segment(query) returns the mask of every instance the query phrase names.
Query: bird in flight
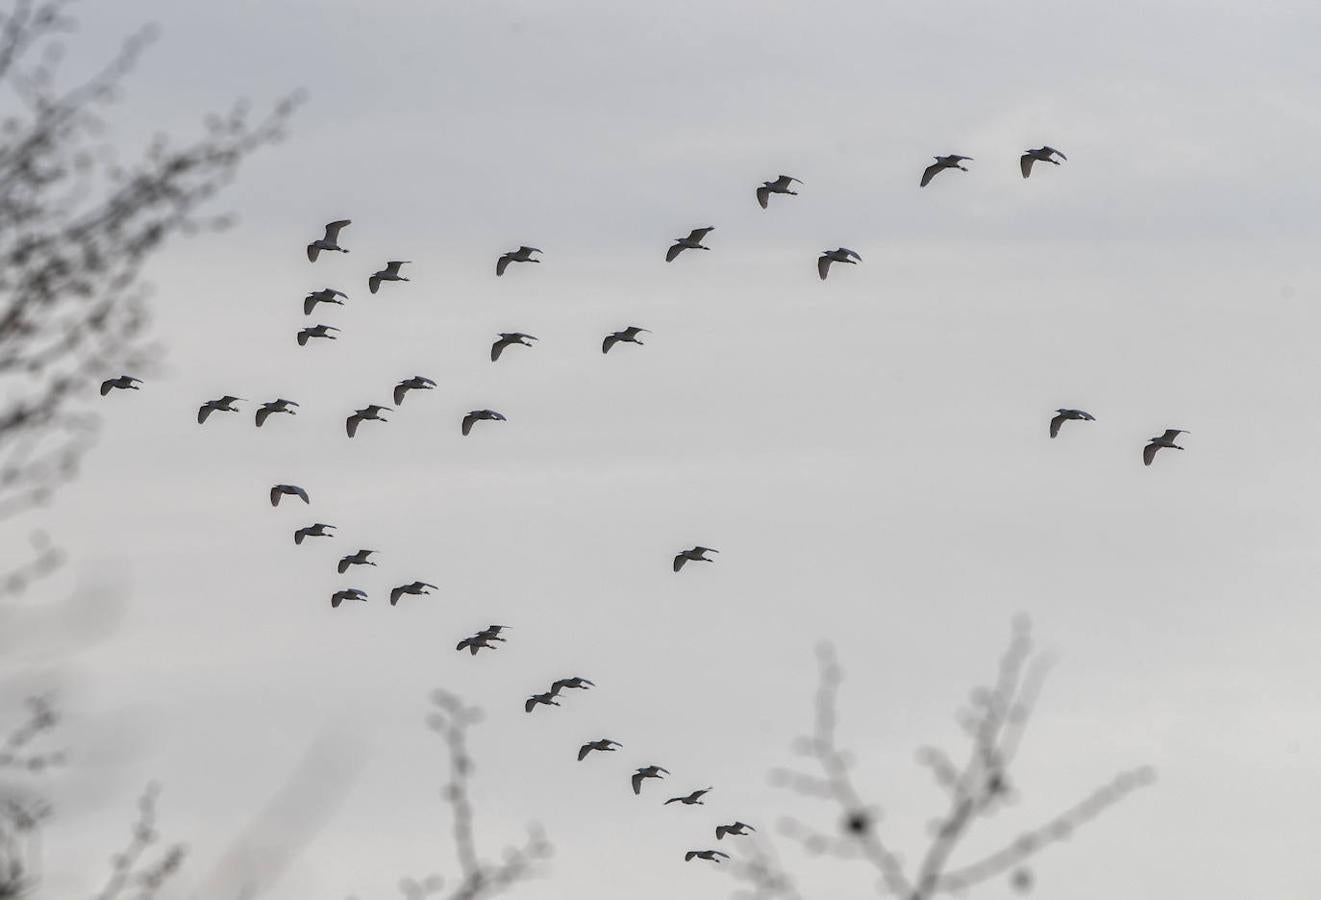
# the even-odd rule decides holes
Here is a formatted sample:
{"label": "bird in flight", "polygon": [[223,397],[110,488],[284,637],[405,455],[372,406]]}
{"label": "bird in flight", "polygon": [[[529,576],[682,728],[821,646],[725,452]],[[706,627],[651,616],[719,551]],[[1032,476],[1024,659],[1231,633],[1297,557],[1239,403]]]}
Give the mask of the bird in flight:
{"label": "bird in flight", "polygon": [[672,262],[684,249],[694,249],[709,250],[710,248],[703,245],[701,242],[715,227],[694,228],[687,237],[677,238],[667,251],[666,262]]}
{"label": "bird in flight", "polygon": [[861,256],[854,251],[841,247],[835,250],[823,251],[817,262],[818,273],[821,280],[826,280],[831,264],[836,262],[850,264],[856,264],[862,260]]}
{"label": "bird in flight", "polygon": [[665,801],[663,805],[667,805],[677,802],[686,805],[704,805],[704,801],[701,798],[707,793],[714,789],[708,786],[708,788],[696,790],[687,795],[671,798]]}
{"label": "bird in flight", "polygon": [[598,740],[590,741],[582,745],[578,752],[577,759],[581,762],[591,751],[614,752],[623,745],[613,740],[604,738]]}
{"label": "bird in flight", "polygon": [[1056,438],[1064,421],[1071,420],[1094,421],[1094,417],[1090,414],[1082,410],[1061,408],[1056,410],[1056,414],[1050,421],[1049,435],[1052,439]]}
{"label": "bird in flight", "polygon": [[476,655],[480,649],[496,649],[491,641],[495,639],[480,633],[472,637],[462,639],[456,646],[457,651],[468,649],[471,655]]}
{"label": "bird in flight", "polygon": [[522,333],[499,333],[497,341],[490,348],[490,358],[493,363],[497,361],[506,347],[517,345],[530,347],[533,345],[528,341],[538,341],[537,337]]}
{"label": "bird in flight", "polygon": [[102,381],[100,388],[100,394],[103,398],[112,390],[116,389],[125,390],[140,390],[138,385],[142,383],[141,379],[132,376],[122,375]]}
{"label": "bird in flight", "polygon": [[801,180],[782,174],[774,181],[764,182],[756,191],[757,200],[762,209],[767,209],[770,195],[775,194],[783,194],[797,196],[797,192],[790,189],[792,183],[802,184]]}
{"label": "bird in flight", "polygon": [[1025,180],[1030,176],[1034,162],[1047,162],[1058,166],[1061,163],[1052,157],[1058,155],[1060,159],[1067,161],[1067,157],[1061,152],[1049,146],[1042,146],[1041,148],[1026,150],[1020,158],[1020,167],[1022,176]]}
{"label": "bird in flight", "polygon": [[330,288],[325,288],[307,294],[304,299],[303,306],[305,315],[311,315],[317,304],[322,303],[338,305],[343,305],[344,300],[348,299],[346,293]]}
{"label": "bird in flight", "polygon": [[369,278],[369,289],[371,294],[376,294],[379,289],[381,282],[390,281],[408,281],[411,280],[399,274],[401,266],[411,261],[393,260],[387,262],[386,268],[375,273]]}
{"label": "bird in flight", "polygon": [[668,770],[655,765],[651,765],[638,768],[631,777],[631,782],[635,795],[640,795],[641,787],[644,780],[651,778],[662,779],[664,775],[671,774]]}
{"label": "bird in flight", "polygon": [[435,585],[419,581],[415,581],[411,583],[395,587],[390,592],[389,602],[391,606],[395,606],[402,595],[406,594],[411,595],[428,595],[430,591],[439,589]]}
{"label": "bird in flight", "polygon": [[481,410],[474,410],[465,415],[461,424],[462,435],[467,436],[470,432],[474,423],[478,421],[486,420],[495,421],[506,421],[505,416],[500,413],[493,410],[485,409]]}
{"label": "bird in flight", "polygon": [[719,551],[700,546],[696,546],[691,549],[683,551],[676,555],[673,560],[673,571],[677,574],[688,561],[696,561],[715,562],[703,555],[706,553],[719,553]]}
{"label": "bird in flight", "polygon": [[499,636],[500,632],[509,628],[509,626],[499,625],[489,625],[478,633],[478,636],[482,637],[488,640],[498,641],[503,642],[508,640]]}
{"label": "bird in flight", "polygon": [[317,325],[305,328],[299,331],[296,337],[299,346],[306,346],[310,338],[320,338],[332,340],[337,340],[336,335],[329,333],[341,331],[338,328],[322,324]]}
{"label": "bird in flight", "polygon": [[963,161],[972,161],[972,158],[958,155],[934,156],[936,162],[925,169],[920,182],[921,187],[927,186],[936,175],[943,170],[954,168],[965,172],[969,169],[959,164]]}
{"label": "bird in flight", "polygon": [[393,390],[393,397],[395,406],[401,406],[408,390],[433,390],[437,384],[432,380],[422,376],[413,376],[398,383]]}
{"label": "bird in flight", "polygon": [[685,861],[690,861],[696,858],[720,863],[721,859],[729,859],[730,855],[721,851],[708,849],[709,850],[690,850],[686,852],[684,857]]}
{"label": "bird in flight", "polygon": [[306,490],[299,486],[290,484],[276,484],[270,488],[269,494],[270,502],[273,507],[278,507],[283,496],[287,495],[296,496],[303,500],[304,504],[310,504],[310,499]]}
{"label": "bird in flight", "polygon": [[349,251],[338,245],[338,236],[342,229],[351,224],[351,219],[332,221],[326,225],[323,238],[315,241],[307,245],[307,255],[310,262],[316,262],[321,251],[349,253]]}
{"label": "bird in flight", "polygon": [[749,825],[740,821],[736,821],[728,825],[718,825],[715,830],[716,840],[723,840],[724,836],[729,835],[741,836],[757,830]]}
{"label": "bird in flight", "polygon": [[547,692],[531,695],[525,702],[525,712],[531,713],[538,704],[550,706],[560,706],[556,699],[554,694]]}
{"label": "bird in flight", "polygon": [[262,427],[266,420],[271,414],[284,413],[296,415],[295,407],[300,405],[296,402],[281,398],[262,404],[255,414],[255,421],[256,427]]}
{"label": "bird in flight", "polygon": [[595,686],[594,682],[580,677],[576,676],[557,680],[552,684],[550,691],[550,695],[558,695],[563,689],[581,689],[585,690]]}
{"label": "bird in flight", "polygon": [[199,424],[204,424],[212,412],[238,412],[237,408],[233,404],[237,401],[246,402],[245,398],[241,398],[230,395],[226,395],[216,400],[207,401],[199,408],[197,420]]}
{"label": "bird in flight", "polygon": [[346,419],[346,433],[349,438],[355,437],[358,427],[362,421],[372,420],[385,422],[389,421],[380,414],[385,411],[389,411],[390,407],[372,404],[365,408],[357,410]]}
{"label": "bird in flight", "polygon": [[604,338],[602,345],[602,353],[606,355],[617,342],[624,342],[645,345],[642,341],[638,340],[638,335],[642,333],[652,333],[647,329],[634,326],[630,326],[623,330],[611,333]]}
{"label": "bird in flight", "polygon": [[300,528],[294,532],[294,540],[297,545],[301,545],[305,538],[310,537],[334,537],[328,530],[336,528],[336,526],[323,523],[316,523],[312,525]]}
{"label": "bird in flight", "polygon": [[368,597],[365,591],[354,588],[350,588],[335,592],[331,596],[331,604],[332,608],[338,608],[341,603],[345,600],[354,600],[367,601]]}
{"label": "bird in flight", "polygon": [[1180,429],[1168,429],[1161,435],[1150,439],[1143,452],[1144,465],[1150,466],[1159,450],[1163,448],[1169,448],[1181,450],[1186,449],[1174,443],[1179,434],[1190,433]]}
{"label": "bird in flight", "polygon": [[543,252],[538,248],[526,246],[521,246],[516,250],[507,252],[498,259],[496,269],[497,276],[502,276],[510,262],[531,263],[540,263],[541,260],[533,258],[530,254]]}
{"label": "bird in flight", "polygon": [[359,549],[352,554],[342,557],[337,566],[337,570],[339,574],[345,574],[350,566],[357,565],[364,565],[377,566],[377,564],[368,558],[377,551],[369,549]]}

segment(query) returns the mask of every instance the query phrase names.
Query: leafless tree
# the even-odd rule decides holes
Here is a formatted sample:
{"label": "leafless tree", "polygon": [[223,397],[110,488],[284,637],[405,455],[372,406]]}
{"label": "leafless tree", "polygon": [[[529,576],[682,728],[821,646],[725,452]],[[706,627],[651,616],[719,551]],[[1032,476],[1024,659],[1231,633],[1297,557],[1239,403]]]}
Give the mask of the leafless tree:
{"label": "leafless tree", "polygon": [[[818,649],[819,679],[812,734],[798,739],[794,750],[814,764],[812,770],[779,769],[772,773],[772,784],[833,804],[840,824],[833,830],[822,830],[791,817],[780,822],[780,831],[811,854],[864,860],[877,872],[877,892],[906,900],[926,900],[944,894],[962,894],[992,879],[1008,876],[1015,887],[1024,889],[1032,885],[1028,859],[1075,831],[1136,790],[1153,782],[1155,773],[1146,766],[1122,772],[1039,826],[1010,837],[996,850],[959,862],[955,854],[966,837],[1017,795],[1011,771],[1047,670],[1044,660],[1034,655],[1028,621],[1019,619],[992,686],[974,690],[957,719],[970,744],[962,763],[936,747],[923,747],[916,756],[947,796],[947,808],[931,825],[929,838],[913,867],[880,831],[880,811],[861,796],[851,774],[853,757],[837,740],[838,693],[844,676],[830,644]],[[731,872],[745,884],[741,895],[766,900],[804,900],[801,892],[769,844],[761,844]]]}

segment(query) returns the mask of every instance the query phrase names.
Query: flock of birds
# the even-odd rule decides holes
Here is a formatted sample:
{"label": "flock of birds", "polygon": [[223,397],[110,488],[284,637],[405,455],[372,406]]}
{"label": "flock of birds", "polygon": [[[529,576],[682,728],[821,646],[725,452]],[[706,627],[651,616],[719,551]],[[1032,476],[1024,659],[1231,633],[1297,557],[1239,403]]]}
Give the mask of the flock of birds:
{"label": "flock of birds", "polygon": [[[419,374],[399,381],[393,390],[394,407],[372,404],[353,411],[345,420],[346,435],[352,440],[364,422],[388,422],[383,414],[401,408],[410,392],[435,390],[436,382]],[[546,691],[532,693],[523,704],[529,715],[539,706],[558,707],[566,691],[591,689],[595,683],[578,675],[554,681]],[[347,219],[327,223],[322,237],[306,245],[307,259],[314,264],[323,253],[349,253],[340,243],[341,234],[352,222]],[[456,651],[476,656],[481,650],[493,650],[508,639],[502,635],[510,626],[493,624],[457,642]],[[703,243],[714,227],[693,228],[687,235],[673,240],[664,257],[672,263],[685,251],[711,249]],[[793,176],[781,175],[754,190],[760,207],[767,210],[772,195],[798,195],[792,186],[804,184]],[[822,252],[816,261],[820,279],[825,281],[833,264],[857,265],[863,258],[851,249],[842,247]],[[1058,165],[1067,158],[1055,148],[1045,146],[1023,152],[1020,162],[1022,177],[1028,178],[1036,162]],[[493,364],[511,347],[532,347],[538,338],[522,332],[501,332],[489,351]],[[541,249],[524,245],[501,255],[496,261],[496,276],[503,276],[512,263],[540,263]],[[410,281],[400,271],[410,261],[392,260],[368,278],[368,290],[375,295],[384,283]],[[299,403],[283,398],[262,402],[255,411],[255,427],[263,427],[273,414],[297,415]],[[303,312],[310,317],[320,305],[343,305],[349,296],[338,289],[324,288],[305,295]],[[243,398],[227,395],[203,403],[198,410],[197,423],[204,425],[213,414],[238,412]],[[1149,440],[1143,450],[1143,463],[1150,467],[1159,449],[1184,449],[1175,442],[1184,429],[1170,429]],[[925,187],[946,169],[969,170],[961,164],[972,158],[953,154],[939,157],[921,174],[920,187]],[[360,548],[340,558],[336,571],[344,576],[357,567],[376,567],[374,549]],[[672,570],[679,574],[688,563],[713,562],[714,549],[698,545],[673,555]],[[416,579],[389,589],[389,603],[394,608],[404,596],[425,596],[438,587]],[[603,337],[603,355],[620,343],[643,344],[639,336],[651,332],[639,326],[629,326]],[[1049,421],[1049,437],[1055,439],[1066,421],[1094,421],[1092,414],[1080,409],[1060,408]],[[489,408],[469,411],[460,422],[461,434],[467,437],[478,422],[506,422],[505,415]],[[296,484],[276,484],[269,489],[270,505],[277,507],[289,496],[311,505],[309,493]],[[308,538],[333,538],[337,526],[319,521],[294,530],[294,543],[300,547]],[[654,764],[638,767],[629,778],[635,795],[641,795],[645,781],[669,776],[669,770]],[[611,738],[597,738],[580,745],[576,756],[580,763],[593,753],[617,752],[623,745]],[[304,347],[313,339],[335,340],[338,329],[322,323],[298,331],[297,344]],[[116,390],[139,390],[142,380],[128,374],[106,379],[99,390],[103,397]],[[344,587],[331,594],[330,605],[336,610],[346,601],[368,602],[369,594],[359,587]],[[664,804],[704,805],[703,797],[714,789],[706,787],[664,800]],[[741,821],[715,826],[716,839],[747,834],[756,829]],[[699,859],[718,863],[730,855],[715,849],[687,850],[685,861]]]}

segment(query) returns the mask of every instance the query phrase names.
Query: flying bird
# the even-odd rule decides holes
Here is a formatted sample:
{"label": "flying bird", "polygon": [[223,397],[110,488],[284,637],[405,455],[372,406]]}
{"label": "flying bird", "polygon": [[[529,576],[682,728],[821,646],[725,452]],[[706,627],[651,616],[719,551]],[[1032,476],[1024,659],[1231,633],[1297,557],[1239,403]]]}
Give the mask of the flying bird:
{"label": "flying bird", "polygon": [[652,333],[647,329],[634,326],[630,326],[624,330],[611,333],[604,338],[602,345],[602,354],[607,354],[614,345],[619,342],[634,343],[644,347],[643,342],[637,339],[640,333]]}
{"label": "flying bird", "polygon": [[348,299],[347,295],[340,291],[328,288],[306,294],[303,305],[305,315],[311,315],[317,304],[322,303],[338,305],[343,305],[344,300]]}
{"label": "flying bird", "polygon": [[783,194],[796,196],[797,192],[790,189],[792,183],[802,184],[801,180],[782,174],[774,181],[764,182],[762,186],[756,189],[757,200],[762,209],[768,208],[770,194]]}
{"label": "flying bird", "polygon": [[368,597],[365,591],[353,588],[336,591],[331,597],[331,604],[332,608],[338,608],[341,603],[345,600],[354,600],[367,601]]}
{"label": "flying bird", "polygon": [[140,390],[138,385],[142,383],[141,379],[132,376],[122,375],[102,381],[100,388],[100,395],[104,397],[112,390],[116,389],[125,390]]}
{"label": "flying bird", "polygon": [[581,689],[585,690],[595,686],[590,680],[575,676],[575,677],[560,679],[553,683],[549,693],[553,696],[558,696],[563,689]]}
{"label": "flying bird", "polygon": [[705,805],[701,798],[707,793],[714,789],[708,786],[708,788],[696,790],[687,795],[671,798],[665,801],[664,805],[668,805],[672,803],[678,802],[684,805]]}
{"label": "flying bird", "polygon": [[498,258],[496,269],[497,276],[502,276],[510,262],[531,263],[540,263],[541,261],[532,257],[531,253],[543,253],[537,247],[521,246],[516,250],[507,252]]}
{"label": "flying bird", "polygon": [[422,376],[413,376],[398,383],[393,390],[393,398],[396,407],[401,405],[408,391],[413,390],[433,390],[437,384],[432,380]]}
{"label": "flying bird", "polygon": [[283,496],[287,495],[296,496],[303,500],[304,504],[310,504],[310,499],[306,490],[299,486],[290,484],[276,484],[270,488],[269,495],[272,507],[278,507]]}
{"label": "flying bird", "polygon": [[736,821],[728,825],[718,825],[715,830],[717,840],[722,840],[725,835],[732,835],[741,836],[757,830],[749,825],[740,821]]}
{"label": "flying bird", "polygon": [[515,345],[531,347],[533,345],[527,341],[538,341],[537,337],[522,333],[499,333],[499,339],[491,347],[490,358],[493,363],[497,361],[506,347]]}
{"label": "flying bird", "polygon": [[684,249],[694,249],[709,250],[710,248],[703,245],[701,242],[715,227],[694,228],[687,237],[677,238],[668,250],[666,256],[666,262],[672,262]]}
{"label": "flying bird", "polygon": [[310,262],[315,262],[321,251],[349,253],[349,251],[338,245],[338,237],[341,230],[352,223],[348,219],[330,222],[325,227],[324,237],[307,245],[307,255]]}
{"label": "flying bird", "polygon": [[364,565],[377,566],[377,564],[368,558],[377,551],[367,549],[359,549],[352,554],[342,557],[337,566],[337,570],[339,574],[345,574],[350,566],[357,565]]}
{"label": "flying bird", "polygon": [[662,773],[666,775],[670,774],[668,770],[655,765],[651,765],[639,768],[635,772],[631,777],[631,782],[635,795],[640,795],[641,787],[644,780],[651,778],[662,779]]}
{"label": "flying bird", "polygon": [[709,850],[690,850],[686,852],[684,857],[685,861],[690,861],[696,858],[720,863],[721,859],[729,859],[730,855],[718,850]]}
{"label": "flying bird", "polygon": [[1056,438],[1064,421],[1069,420],[1073,420],[1094,421],[1094,417],[1090,414],[1082,410],[1074,409],[1063,409],[1056,409],[1056,414],[1050,421],[1050,425],[1049,434],[1052,439]]}
{"label": "flying bird", "polygon": [[296,337],[299,346],[306,346],[310,338],[322,338],[332,340],[337,340],[336,335],[329,333],[341,331],[337,327],[319,324],[314,326],[305,328],[299,331]]}
{"label": "flying bird", "polygon": [[925,169],[920,182],[921,187],[927,186],[936,175],[943,170],[952,168],[961,170],[965,172],[969,170],[959,163],[963,161],[972,161],[972,158],[958,155],[934,156],[936,162]]}
{"label": "flying bird", "polygon": [[600,739],[585,743],[579,749],[577,757],[578,761],[583,761],[588,754],[593,751],[612,752],[623,746],[617,742],[610,739]]}
{"label": "flying bird", "polygon": [[431,590],[439,589],[435,585],[419,581],[415,581],[411,583],[395,587],[391,590],[389,601],[391,606],[395,606],[402,595],[428,595]]}
{"label": "flying bird", "polygon": [[300,528],[294,532],[294,540],[297,545],[301,545],[305,538],[310,537],[334,537],[328,531],[328,529],[333,529],[337,527],[323,523],[316,523],[312,525]]}
{"label": "flying bird", "polygon": [[696,546],[691,549],[683,551],[676,555],[673,560],[673,570],[676,574],[682,569],[685,564],[690,561],[698,561],[715,562],[703,555],[706,553],[718,553],[719,551],[700,546]]}
{"label": "flying bird", "polygon": [[492,638],[480,634],[461,640],[456,646],[457,651],[468,649],[471,655],[476,655],[480,649],[495,649],[495,645],[490,642]]}
{"label": "flying bird", "polygon": [[372,420],[385,422],[390,421],[381,416],[382,412],[389,411],[390,407],[372,404],[365,408],[357,410],[346,419],[346,433],[349,438],[355,437],[358,427],[362,421]]}
{"label": "flying bird", "polygon": [[409,261],[393,260],[387,262],[386,268],[375,273],[369,278],[369,289],[372,294],[376,294],[382,281],[409,281],[409,279],[400,275],[399,271],[402,265],[411,263]]}
{"label": "flying bird", "polygon": [[470,432],[474,423],[481,420],[498,421],[506,421],[505,416],[500,413],[493,410],[485,409],[483,410],[474,410],[465,415],[461,424],[462,435],[467,436]]}
{"label": "flying bird", "polygon": [[526,700],[524,705],[526,713],[531,713],[535,707],[539,704],[550,706],[561,706],[556,700],[554,694],[548,692],[544,693],[533,694]]}
{"label": "flying bird", "polygon": [[1023,179],[1027,179],[1030,175],[1034,162],[1040,161],[1050,163],[1058,166],[1061,163],[1052,157],[1057,155],[1063,160],[1067,161],[1067,157],[1061,152],[1049,146],[1042,146],[1041,148],[1026,150],[1020,158],[1020,167]]}
{"label": "flying bird", "polygon": [[831,264],[836,262],[850,264],[856,264],[862,260],[861,256],[854,251],[841,247],[835,250],[823,251],[817,262],[818,273],[821,280],[826,280]]}
{"label": "flying bird", "polygon": [[230,395],[226,395],[216,400],[207,401],[199,408],[197,420],[199,424],[204,424],[212,412],[238,412],[237,408],[233,405],[237,400],[246,402],[245,398],[241,398]]}
{"label": "flying bird", "polygon": [[1150,466],[1158,450],[1165,448],[1169,448],[1181,450],[1186,449],[1174,443],[1178,435],[1189,432],[1179,429],[1168,429],[1161,435],[1150,439],[1143,452],[1144,465]]}
{"label": "flying bird", "polygon": [[255,414],[255,422],[257,427],[262,427],[266,420],[271,414],[284,413],[296,415],[296,411],[293,407],[299,407],[299,403],[280,398],[262,404]]}
{"label": "flying bird", "polygon": [[489,640],[504,642],[508,639],[499,637],[500,632],[509,628],[509,626],[499,625],[490,625],[478,632],[478,636],[482,637]]}

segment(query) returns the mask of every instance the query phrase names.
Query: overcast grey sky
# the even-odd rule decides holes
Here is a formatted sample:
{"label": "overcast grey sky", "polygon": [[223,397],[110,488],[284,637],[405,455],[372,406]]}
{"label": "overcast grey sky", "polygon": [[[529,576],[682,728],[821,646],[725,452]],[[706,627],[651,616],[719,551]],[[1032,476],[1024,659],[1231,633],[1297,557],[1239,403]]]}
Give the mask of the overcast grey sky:
{"label": "overcast grey sky", "polygon": [[[163,782],[162,826],[194,849],[176,895],[200,888],[226,846],[324,734],[362,765],[337,812],[268,897],[388,896],[400,875],[450,869],[441,746],[422,726],[427,691],[443,685],[489,711],[474,739],[481,834],[489,854],[540,820],[558,852],[537,897],[725,897],[731,882],[680,857],[726,818],[772,827],[781,813],[814,811],[765,783],[809,721],[816,640],[833,638],[847,671],[842,732],[898,843],[913,848],[942,798],[911,758],[920,744],[957,741],[950,715],[971,686],[991,676],[1014,613],[1028,613],[1057,663],[1020,763],[1021,803],[990,830],[1008,837],[1131,765],[1154,764],[1161,779],[1036,864],[1041,894],[1095,900],[1126,896],[1315,898],[1314,807],[1321,792],[1317,584],[1318,299],[1316,146],[1321,146],[1320,8],[1311,3],[1154,3],[614,2],[121,2],[86,5],[77,58],[91,60],[142,21],[164,27],[118,112],[127,147],[159,128],[187,133],[204,111],[308,88],[289,141],[253,159],[220,207],[241,214],[233,231],[173,245],[151,270],[164,368],[140,393],[107,398],[105,438],[47,523],[75,556],[59,587],[112,583],[124,607],[112,636],[60,663],[74,763],[57,788],[61,816],[48,837],[51,895],[68,896],[99,877],[145,780]],[[783,841],[782,852],[812,897],[870,897],[866,868],[806,861]],[[250,410],[196,426],[196,405],[224,393],[301,401],[300,415],[253,429]],[[716,785],[706,809],[668,809],[628,791],[627,773],[648,762],[670,768],[673,791]],[[415,373],[440,384],[348,442],[342,418]],[[340,341],[298,349],[302,294],[331,285],[352,299],[312,318],[344,329]],[[599,684],[555,710],[521,711],[526,694],[574,673]],[[515,626],[499,653],[459,657],[453,642],[494,621]],[[341,216],[350,253],[307,264],[302,246]],[[805,180],[801,195],[758,209],[752,189],[783,171]],[[388,258],[411,259],[411,282],[368,295],[365,278]],[[494,258],[523,242],[545,249],[545,262],[493,277]],[[380,568],[341,580],[333,561],[361,545],[380,549]],[[1020,179],[1018,153],[1048,142],[1070,160]],[[696,542],[721,549],[717,564],[670,573],[671,554]],[[631,323],[652,329],[647,345],[599,354],[601,336]],[[710,252],[662,260],[672,238],[711,224]],[[843,244],[865,259],[818,282],[816,253]],[[1193,432],[1145,470],[1140,447],[1167,426]],[[279,480],[306,486],[313,506],[269,508],[265,490]],[[919,191],[920,171],[939,152],[976,158]],[[441,586],[434,596],[385,605],[388,586],[418,578]],[[537,348],[486,358],[498,330],[537,334]],[[291,531],[314,520],[340,525],[337,539],[294,548]],[[600,735],[623,741],[624,751],[577,765],[576,746]],[[1097,416],[1047,440],[1050,413],[1074,405]],[[328,593],[347,582],[368,589],[371,603],[330,611]],[[510,419],[460,438],[459,417],[484,406]]]}

